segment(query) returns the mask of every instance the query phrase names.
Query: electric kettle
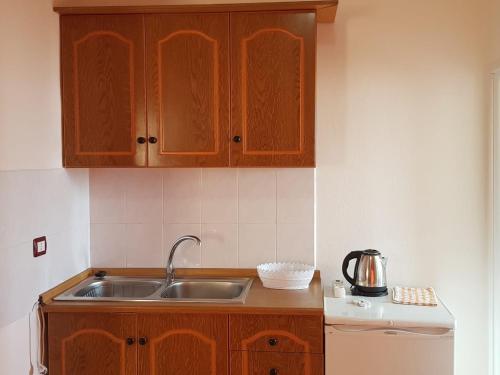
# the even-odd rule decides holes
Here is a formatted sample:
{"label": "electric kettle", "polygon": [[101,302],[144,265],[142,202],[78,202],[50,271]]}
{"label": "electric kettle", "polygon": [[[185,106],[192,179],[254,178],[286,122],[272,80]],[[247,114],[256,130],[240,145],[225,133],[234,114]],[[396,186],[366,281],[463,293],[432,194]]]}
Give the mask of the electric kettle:
{"label": "electric kettle", "polygon": [[[387,259],[383,257],[379,251],[371,249],[361,251],[353,251],[348,254],[343,261],[342,268],[343,275],[350,284],[352,284],[351,291],[353,295],[372,296],[383,296],[388,294],[386,279],[386,267]],[[348,272],[348,267],[351,260],[356,259],[356,262],[354,270],[354,277],[351,277]]]}

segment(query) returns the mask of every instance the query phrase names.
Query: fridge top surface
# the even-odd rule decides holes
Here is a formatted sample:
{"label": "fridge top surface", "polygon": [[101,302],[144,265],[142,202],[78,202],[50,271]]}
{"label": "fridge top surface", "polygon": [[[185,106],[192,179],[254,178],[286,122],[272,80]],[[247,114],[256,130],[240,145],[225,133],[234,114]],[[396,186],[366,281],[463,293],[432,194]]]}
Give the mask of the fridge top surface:
{"label": "fridge top surface", "polygon": [[[441,301],[434,307],[394,304],[391,298],[391,290],[388,296],[378,297],[369,297],[353,296],[348,292],[346,298],[334,298],[331,288],[325,287],[324,305],[326,325],[352,325],[382,327],[415,328],[422,327],[434,327],[454,329],[456,324],[455,318]],[[369,306],[365,307],[359,306],[357,301],[364,300],[369,301]]]}

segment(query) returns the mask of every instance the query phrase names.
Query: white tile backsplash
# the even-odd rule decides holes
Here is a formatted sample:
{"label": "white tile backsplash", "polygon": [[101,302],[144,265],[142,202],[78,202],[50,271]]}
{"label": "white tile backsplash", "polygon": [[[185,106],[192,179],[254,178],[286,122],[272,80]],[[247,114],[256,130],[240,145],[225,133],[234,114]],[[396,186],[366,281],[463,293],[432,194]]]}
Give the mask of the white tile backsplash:
{"label": "white tile backsplash", "polygon": [[310,264],[314,264],[314,227],[313,223],[277,223],[277,262],[304,262]]}
{"label": "white tile backsplash", "polygon": [[202,224],[202,262],[203,266],[208,267],[237,268],[238,266],[238,228],[237,224],[216,223],[208,223],[206,224]]}
{"label": "white tile backsplash", "polygon": [[169,223],[201,223],[201,169],[195,168],[193,169],[165,169],[163,173],[164,222]]}
{"label": "white tile backsplash", "polygon": [[163,215],[163,180],[161,170],[131,169],[126,171],[130,174],[124,186],[124,222],[129,223],[161,223]]}
{"label": "white tile backsplash", "polygon": [[280,260],[293,260],[314,263],[314,169],[266,169],[194,168],[190,169],[91,169],[90,178],[91,233],[91,262],[92,266],[135,267],[164,267],[169,250],[176,239],[184,234],[194,234],[202,239],[201,247],[189,242],[180,245],[175,258],[175,267],[255,267],[258,263]]}
{"label": "white tile backsplash", "polygon": [[237,169],[202,169],[202,223],[236,223],[238,215],[238,196]]}
{"label": "white tile backsplash", "polygon": [[239,263],[240,267],[248,268],[252,268],[261,263],[276,261],[276,223],[254,224],[239,223]]}
{"label": "white tile backsplash", "polygon": [[145,267],[158,267],[164,264],[164,250],[162,244],[162,234],[163,232],[161,220],[160,222],[141,224],[126,224],[124,236],[124,247],[126,266],[138,268]]}
{"label": "white tile backsplash", "polygon": [[90,227],[90,233],[91,263],[92,267],[126,267],[126,259],[125,238],[126,224],[120,223],[92,223]]}
{"label": "white tile backsplash", "polygon": [[[118,169],[90,169],[90,184],[89,188],[90,192],[90,219],[91,223],[120,223],[124,222],[125,206],[125,191],[123,188],[125,184],[125,179],[124,170]],[[132,186],[132,180],[128,183]]]}
{"label": "white tile backsplash", "polygon": [[239,223],[276,223],[276,169],[238,169],[238,197]]}
{"label": "white tile backsplash", "polygon": [[279,169],[277,172],[277,223],[304,223],[306,224],[314,222],[314,169]]}

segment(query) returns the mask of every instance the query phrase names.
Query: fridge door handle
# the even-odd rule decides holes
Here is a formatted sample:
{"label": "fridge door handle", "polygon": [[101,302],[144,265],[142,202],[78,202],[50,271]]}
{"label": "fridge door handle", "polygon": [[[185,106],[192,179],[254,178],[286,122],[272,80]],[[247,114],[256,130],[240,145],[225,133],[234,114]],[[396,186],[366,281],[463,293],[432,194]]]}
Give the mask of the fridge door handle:
{"label": "fridge door handle", "polygon": [[389,335],[405,335],[428,336],[446,336],[453,332],[453,330],[448,328],[434,328],[436,327],[428,328],[407,328],[375,327],[373,328],[367,327],[340,325],[333,325],[328,327],[340,332],[347,333],[383,333]]}
{"label": "fridge door handle", "polygon": [[427,330],[423,330],[421,331],[417,329],[416,330],[412,329],[393,329],[383,330],[384,334],[391,335],[408,335],[413,336],[411,335],[422,336],[430,336],[434,337],[443,336],[448,336],[451,330],[446,328],[441,329],[437,328],[435,328],[431,331]]}

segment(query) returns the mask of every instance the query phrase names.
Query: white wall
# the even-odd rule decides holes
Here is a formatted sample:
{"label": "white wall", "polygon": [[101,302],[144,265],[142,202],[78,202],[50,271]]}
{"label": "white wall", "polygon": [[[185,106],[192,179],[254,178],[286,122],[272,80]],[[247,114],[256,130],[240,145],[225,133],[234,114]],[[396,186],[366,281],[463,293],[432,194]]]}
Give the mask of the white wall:
{"label": "white wall", "polygon": [[97,267],[164,267],[172,244],[179,237],[186,234],[198,235],[202,241],[200,248],[191,242],[185,242],[176,254],[175,265],[181,267],[235,267],[250,268],[264,262],[285,261],[297,261],[314,264],[314,169],[192,169],[139,170],[135,169],[91,169],[90,178],[91,236],[91,265]]}
{"label": "white wall", "polygon": [[490,306],[493,328],[493,334],[491,338],[491,343],[490,354],[494,360],[494,375],[500,374],[500,357],[494,353],[498,353],[500,346],[500,298],[498,298],[500,289],[500,168],[500,85],[500,70],[497,73],[492,76],[493,95],[492,106],[492,127],[491,131],[492,135],[493,151],[492,178],[491,206],[493,218],[491,228],[492,233],[491,238],[492,242],[491,261],[492,269],[491,280],[492,282],[490,294],[492,302]]}
{"label": "white wall", "polygon": [[62,167],[61,151],[61,123],[59,79],[59,36],[58,15],[52,11],[52,2],[48,0],[16,0],[3,7],[0,16],[0,88],[0,170],[33,169]]}
{"label": "white wall", "polygon": [[[62,170],[61,165],[61,130],[59,87],[58,17],[52,10],[51,0],[20,0],[5,4],[0,15],[0,114],[0,283],[0,299],[4,302],[0,312],[0,375],[18,375],[29,374],[29,348],[28,315],[39,294],[89,266],[89,209],[88,170]],[[48,247],[47,254],[38,258],[32,257],[32,239],[43,235],[47,236]]]}
{"label": "white wall", "polygon": [[488,374],[488,245],[487,238],[488,138],[486,109],[487,74],[485,66],[484,2],[455,1],[347,0],[340,3],[335,25],[320,25],[318,29],[317,162],[317,258],[325,283],[341,275],[341,261],[350,250],[377,248],[389,257],[388,280],[390,284],[434,286],[459,321],[456,336],[456,375]]}
{"label": "white wall", "polygon": [[490,0],[489,5],[486,9],[488,13],[489,18],[488,27],[488,65],[489,71],[496,70],[500,68],[500,0]]}
{"label": "white wall", "polygon": [[[458,318],[457,345],[457,375],[486,374],[488,365],[486,284],[487,280],[487,141],[485,60],[483,26],[484,1],[447,0],[418,2],[406,0],[346,0],[341,2],[336,23],[318,26],[317,133],[318,144],[317,193],[317,260],[326,282],[339,275],[341,258],[350,250],[369,247],[378,248],[390,257],[388,278],[391,283],[434,285]],[[58,80],[57,19],[48,0],[22,0],[8,3],[0,17],[0,141],[0,170],[55,168],[60,166],[60,130]],[[0,243],[0,252],[12,260],[0,264],[0,275],[18,265],[31,269],[43,285],[31,288],[28,283],[21,306],[25,306],[40,289],[86,267],[85,223],[78,224],[77,215],[85,222],[86,171],[0,172],[1,212],[10,200],[24,197],[36,207],[44,207],[56,224],[50,226],[40,217],[8,245]],[[27,310],[2,313],[3,322],[13,322],[6,326],[0,322],[0,362],[6,374],[21,374],[27,371]],[[32,236],[49,234],[49,254],[37,260],[30,258]],[[70,250],[72,267],[53,268],[62,264],[52,255],[64,251],[73,238],[71,230],[77,230],[80,247]],[[23,212],[11,209],[0,226],[13,220],[22,223],[33,220],[26,205]],[[56,191],[66,201],[58,209],[48,204],[55,199],[50,187],[58,185],[65,189]],[[57,221],[65,217],[66,210],[81,213],[71,217],[65,229],[58,233]],[[12,302],[12,292],[2,299]],[[488,61],[500,61],[499,54]],[[41,182],[44,192],[36,188]]]}
{"label": "white wall", "polygon": [[[29,362],[28,353],[28,315],[38,295],[72,276],[89,267],[89,231],[88,170],[72,170],[55,169],[34,171],[0,171],[0,255],[2,260],[0,264],[0,299],[4,302],[0,312],[0,375],[27,374]],[[38,258],[32,257],[32,239],[43,235],[47,236],[47,254]]]}
{"label": "white wall", "polygon": [[492,256],[494,283],[491,297],[494,303],[492,307],[492,316],[494,328],[493,332],[492,345],[490,349],[491,356],[494,358],[494,375],[500,375],[500,297],[500,256],[500,150],[500,0],[492,0],[488,9],[490,17],[488,36],[489,34],[488,59],[488,68],[489,72],[496,71],[496,75],[492,81],[495,91],[495,100],[489,101],[494,107],[489,109],[491,114],[495,111],[493,126],[490,133],[495,135],[495,158],[492,167],[492,179],[495,185],[491,195],[492,203],[494,193],[494,222],[495,228],[491,227],[494,232],[494,256]]}

